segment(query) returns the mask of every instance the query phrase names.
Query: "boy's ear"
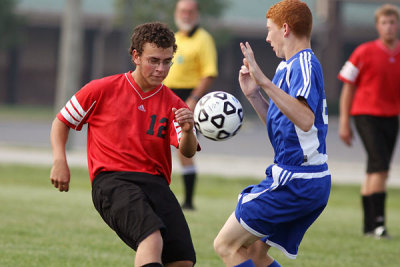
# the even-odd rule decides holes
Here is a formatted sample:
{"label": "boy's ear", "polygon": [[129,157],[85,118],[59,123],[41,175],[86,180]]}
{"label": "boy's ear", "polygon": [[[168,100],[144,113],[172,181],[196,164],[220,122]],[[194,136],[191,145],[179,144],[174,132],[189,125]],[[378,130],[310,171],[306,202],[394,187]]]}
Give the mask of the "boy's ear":
{"label": "boy's ear", "polygon": [[284,33],[284,37],[287,37],[291,31],[291,30],[288,24],[286,23],[283,24]]}
{"label": "boy's ear", "polygon": [[140,65],[140,58],[139,54],[135,48],[132,52],[132,62],[136,65]]}

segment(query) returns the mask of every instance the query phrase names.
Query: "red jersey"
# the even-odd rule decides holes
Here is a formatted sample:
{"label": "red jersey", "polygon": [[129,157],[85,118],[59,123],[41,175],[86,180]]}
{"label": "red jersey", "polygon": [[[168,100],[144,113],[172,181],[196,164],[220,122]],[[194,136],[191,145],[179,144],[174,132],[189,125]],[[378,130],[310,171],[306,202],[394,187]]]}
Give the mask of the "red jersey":
{"label": "red jersey", "polygon": [[78,131],[82,129],[83,124],[88,124],[87,135],[87,149],[88,165],[91,182],[98,173],[105,171],[125,171],[140,172],[163,176],[170,184],[172,167],[171,154],[171,145],[178,147],[181,135],[181,128],[176,121],[172,108],[187,108],[186,104],[168,88],[162,84],[145,94],[136,83],[129,71],[128,73],[115,75],[92,81],[78,91],[58,114],[57,118],[64,122],[69,127]]}
{"label": "red jersey", "polygon": [[374,40],[363,44],[357,47],[352,54],[341,70],[338,76],[340,80],[357,86],[354,97],[350,113],[354,115],[393,116],[400,114],[400,43],[399,41],[395,50],[390,50],[379,40]]}

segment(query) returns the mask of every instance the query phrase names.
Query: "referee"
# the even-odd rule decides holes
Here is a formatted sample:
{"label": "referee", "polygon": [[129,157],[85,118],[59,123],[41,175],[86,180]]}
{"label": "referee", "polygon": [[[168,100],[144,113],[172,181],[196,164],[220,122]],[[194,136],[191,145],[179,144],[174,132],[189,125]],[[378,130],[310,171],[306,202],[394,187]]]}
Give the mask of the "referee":
{"label": "referee", "polygon": [[[181,99],[185,101],[189,108],[193,111],[197,102],[209,89],[212,83],[218,75],[217,64],[217,53],[214,41],[212,37],[206,30],[199,26],[199,21],[200,17],[198,4],[196,0],[179,0],[176,5],[174,16],[178,32],[175,33],[176,43],[178,47],[174,58],[174,62],[167,77],[164,82],[166,86],[172,89]],[[196,170],[193,158],[187,158],[178,152],[179,159],[182,166],[182,170],[185,192],[185,198],[181,208],[190,210],[194,210],[193,199],[196,177]]]}

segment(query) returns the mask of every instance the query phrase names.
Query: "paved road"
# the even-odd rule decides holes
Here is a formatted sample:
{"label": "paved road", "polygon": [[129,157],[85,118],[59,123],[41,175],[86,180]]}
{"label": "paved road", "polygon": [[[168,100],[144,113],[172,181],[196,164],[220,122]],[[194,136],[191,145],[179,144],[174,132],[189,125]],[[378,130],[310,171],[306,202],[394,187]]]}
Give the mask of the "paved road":
{"label": "paved road", "polygon": [[[272,162],[273,151],[263,126],[258,120],[246,119],[242,128],[236,136],[226,141],[218,142],[209,140],[201,136],[200,140],[202,151],[196,157],[199,172],[203,173],[227,175],[232,177],[245,176],[263,179],[265,167]],[[51,155],[49,139],[49,133],[51,122],[42,122],[22,121],[12,122],[0,121],[0,162],[14,162],[47,165],[51,165]],[[329,159],[329,164],[334,183],[360,183],[364,176],[365,154],[358,137],[351,148],[346,147],[339,139],[337,135],[337,117],[330,117],[329,128],[327,143]],[[76,166],[86,166],[85,141],[86,136],[84,130],[78,133],[72,132],[70,147],[68,154],[69,164]],[[390,186],[400,186],[400,139],[395,151],[389,183]],[[173,171],[179,171],[180,167],[174,157]]]}

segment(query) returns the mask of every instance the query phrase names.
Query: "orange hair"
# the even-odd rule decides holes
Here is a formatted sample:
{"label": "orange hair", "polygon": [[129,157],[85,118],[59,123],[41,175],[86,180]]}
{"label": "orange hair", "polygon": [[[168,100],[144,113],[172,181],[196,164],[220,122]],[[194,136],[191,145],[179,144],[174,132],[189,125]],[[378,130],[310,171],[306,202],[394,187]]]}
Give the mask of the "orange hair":
{"label": "orange hair", "polygon": [[285,22],[288,25],[296,36],[300,37],[305,36],[310,38],[311,34],[312,26],[312,14],[306,3],[298,0],[284,0],[275,4],[268,10],[266,14],[266,18],[271,20],[281,28]]}

